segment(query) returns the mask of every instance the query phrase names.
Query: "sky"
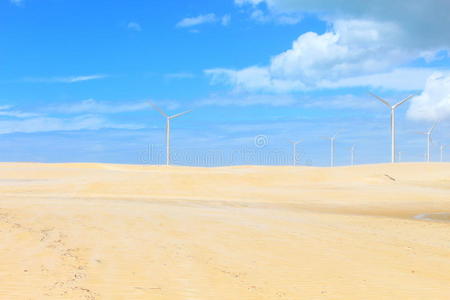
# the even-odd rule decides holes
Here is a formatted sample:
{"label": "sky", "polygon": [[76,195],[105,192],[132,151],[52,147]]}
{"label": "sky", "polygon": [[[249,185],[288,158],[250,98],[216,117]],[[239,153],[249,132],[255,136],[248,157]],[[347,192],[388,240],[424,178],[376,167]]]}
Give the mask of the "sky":
{"label": "sky", "polygon": [[[292,141],[299,141],[297,159],[301,165],[326,166],[330,161],[330,142],[327,138],[336,134],[336,164],[346,166],[350,161],[350,149],[354,145],[356,163],[382,163],[390,160],[389,109],[368,93],[373,92],[393,104],[410,95],[415,96],[397,109],[397,140],[401,161],[424,161],[426,137],[420,133],[437,124],[433,134],[432,159],[440,160],[440,145],[450,145],[450,38],[448,34],[450,2],[446,0],[377,1],[341,0],[252,0],[174,1],[0,0],[0,161],[65,162],[97,162],[143,164],[159,164],[165,161],[164,150],[165,120],[149,103],[155,104],[170,115],[193,109],[190,113],[172,120],[172,156],[174,164],[208,166],[244,164],[292,164]],[[444,149],[444,160],[450,161],[450,146]]]}

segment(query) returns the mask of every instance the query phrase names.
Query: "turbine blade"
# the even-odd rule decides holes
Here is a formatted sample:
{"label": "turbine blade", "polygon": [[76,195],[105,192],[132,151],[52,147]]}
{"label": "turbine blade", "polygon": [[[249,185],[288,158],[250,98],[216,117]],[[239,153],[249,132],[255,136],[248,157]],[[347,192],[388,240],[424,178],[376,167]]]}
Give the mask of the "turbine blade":
{"label": "turbine blade", "polygon": [[166,113],[155,104],[151,102],[150,101],[150,105],[157,111],[162,115],[167,118],[168,117],[169,117]]}
{"label": "turbine blade", "polygon": [[369,94],[376,98],[388,107],[390,108],[392,107],[391,104],[382,98],[370,92],[369,93]]}
{"label": "turbine blade", "polygon": [[429,131],[430,133],[431,134],[436,127],[437,126],[437,122],[435,122],[432,127],[431,127]]}
{"label": "turbine blade", "polygon": [[401,105],[402,104],[409,100],[416,95],[411,95],[407,97],[401,101],[397,103],[393,106],[394,108],[394,109]]}
{"label": "turbine blade", "polygon": [[187,110],[189,111],[185,111],[174,115],[169,117],[171,119],[173,119],[183,115],[191,112],[193,110]]}

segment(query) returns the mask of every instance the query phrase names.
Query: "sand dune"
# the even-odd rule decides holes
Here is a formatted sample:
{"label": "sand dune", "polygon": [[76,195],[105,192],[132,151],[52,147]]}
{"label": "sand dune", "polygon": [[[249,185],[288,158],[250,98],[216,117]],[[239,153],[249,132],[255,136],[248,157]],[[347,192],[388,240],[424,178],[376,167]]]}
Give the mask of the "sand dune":
{"label": "sand dune", "polygon": [[0,166],[0,299],[308,299],[450,299],[450,223],[443,217],[437,221],[413,218],[418,215],[450,212],[450,164],[415,164],[375,165],[335,168],[254,167],[250,166],[215,168],[164,167],[102,164],[58,164],[4,163]]}

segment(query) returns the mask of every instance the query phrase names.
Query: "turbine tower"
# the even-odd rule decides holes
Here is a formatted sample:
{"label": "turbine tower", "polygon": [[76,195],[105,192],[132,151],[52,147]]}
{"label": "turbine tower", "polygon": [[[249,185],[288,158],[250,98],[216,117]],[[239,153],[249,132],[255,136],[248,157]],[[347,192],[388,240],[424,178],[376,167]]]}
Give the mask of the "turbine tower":
{"label": "turbine tower", "polygon": [[447,146],[448,145],[441,144],[440,147],[440,162],[443,162],[444,160],[444,151]]}
{"label": "turbine tower", "polygon": [[395,164],[396,158],[396,139],[395,118],[395,110],[402,104],[411,99],[414,95],[411,95],[397,103],[393,105],[392,106],[389,102],[382,98],[372,93],[370,93],[371,95],[387,106],[390,110],[390,115],[391,137],[391,162]]}
{"label": "turbine tower", "polygon": [[434,130],[436,126],[436,122],[428,131],[424,132],[418,132],[418,134],[426,135],[427,137],[427,148],[426,155],[425,157],[427,162],[430,162],[431,158],[431,152],[432,136],[433,130]]}
{"label": "turbine tower", "polygon": [[353,167],[355,160],[355,145],[352,145],[350,152],[351,156],[351,164]]}
{"label": "turbine tower", "polygon": [[290,140],[289,142],[291,143],[293,148],[292,147],[293,162],[293,166],[296,166],[297,164],[297,145],[302,142],[302,140],[296,141],[294,141]]}
{"label": "turbine tower", "polygon": [[190,110],[183,112],[170,116],[168,115],[161,109],[153,103],[150,103],[153,108],[157,111],[164,117],[166,118],[166,165],[169,166],[171,162],[170,141],[170,122],[171,120],[181,116],[188,113],[192,111],[193,110]]}
{"label": "turbine tower", "polygon": [[337,133],[331,137],[326,138],[326,139],[330,140],[330,166],[333,167],[334,167],[335,163],[335,141],[337,134]]}

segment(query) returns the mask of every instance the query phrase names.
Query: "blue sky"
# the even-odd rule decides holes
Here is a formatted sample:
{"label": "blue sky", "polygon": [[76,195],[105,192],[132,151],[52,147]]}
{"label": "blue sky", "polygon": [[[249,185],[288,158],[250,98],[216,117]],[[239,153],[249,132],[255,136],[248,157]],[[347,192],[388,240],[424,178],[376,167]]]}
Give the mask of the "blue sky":
{"label": "blue sky", "polygon": [[[151,163],[163,163],[164,119],[149,106],[150,100],[172,114],[191,108],[194,112],[173,121],[173,149],[177,164],[201,164],[290,163],[290,140],[304,140],[299,147],[301,163],[321,166],[329,163],[329,143],[323,138],[338,132],[336,161],[341,165],[349,163],[350,146],[355,144],[358,163],[386,162],[389,156],[388,109],[367,94],[372,91],[386,98],[393,103],[410,94],[418,95],[398,110],[398,146],[404,160],[422,161],[425,149],[425,138],[415,132],[425,130],[435,122],[440,122],[434,135],[433,156],[438,160],[440,143],[450,144],[448,120],[450,116],[450,39],[447,33],[450,23],[446,14],[450,5],[442,1],[413,0],[409,5],[382,0],[377,6],[356,1],[269,0],[167,1],[156,4],[148,1],[120,1],[0,0],[0,161]],[[264,136],[264,147],[255,146],[255,138]],[[446,154],[450,160],[450,147]]]}

